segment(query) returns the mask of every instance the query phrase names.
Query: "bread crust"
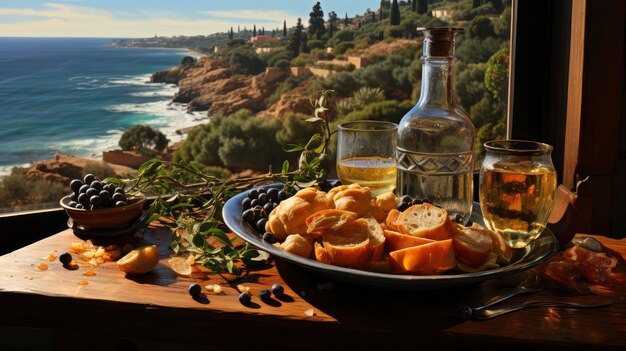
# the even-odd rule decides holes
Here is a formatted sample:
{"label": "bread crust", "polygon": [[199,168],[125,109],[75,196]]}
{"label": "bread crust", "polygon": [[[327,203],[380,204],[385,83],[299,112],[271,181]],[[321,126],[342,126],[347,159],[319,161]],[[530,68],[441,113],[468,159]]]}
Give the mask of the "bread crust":
{"label": "bread crust", "polygon": [[410,207],[402,213],[396,222],[396,226],[401,233],[434,240],[446,240],[451,238],[451,229],[452,223],[449,218],[445,209],[436,206],[431,204],[425,203],[426,204],[414,205]]}

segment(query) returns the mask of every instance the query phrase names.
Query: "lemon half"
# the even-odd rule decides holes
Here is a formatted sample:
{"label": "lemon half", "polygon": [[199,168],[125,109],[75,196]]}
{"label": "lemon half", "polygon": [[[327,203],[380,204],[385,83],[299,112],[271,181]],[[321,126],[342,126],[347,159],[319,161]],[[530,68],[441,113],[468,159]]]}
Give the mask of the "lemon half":
{"label": "lemon half", "polygon": [[144,274],[155,268],[159,261],[159,253],[156,245],[151,245],[145,246],[133,250],[117,261],[118,268],[122,271],[128,274]]}

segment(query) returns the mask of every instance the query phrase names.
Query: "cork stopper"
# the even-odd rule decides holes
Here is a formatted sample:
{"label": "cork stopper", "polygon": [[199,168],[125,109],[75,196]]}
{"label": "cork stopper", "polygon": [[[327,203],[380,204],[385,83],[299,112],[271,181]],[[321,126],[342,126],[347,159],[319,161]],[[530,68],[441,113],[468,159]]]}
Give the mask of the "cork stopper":
{"label": "cork stopper", "polygon": [[446,27],[441,27],[437,28],[417,28],[418,31],[422,31],[425,37],[424,40],[422,59],[433,58],[441,58],[452,59],[454,58],[455,40],[457,33],[462,32],[464,28]]}

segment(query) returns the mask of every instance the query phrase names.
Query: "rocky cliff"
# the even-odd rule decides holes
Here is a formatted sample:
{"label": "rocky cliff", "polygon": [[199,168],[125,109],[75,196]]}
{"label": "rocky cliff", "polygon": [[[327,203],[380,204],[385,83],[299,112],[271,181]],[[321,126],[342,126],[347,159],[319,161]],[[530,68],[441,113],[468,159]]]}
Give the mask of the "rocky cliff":
{"label": "rocky cliff", "polygon": [[224,60],[218,60],[202,57],[196,64],[186,67],[176,67],[154,73],[150,81],[155,82],[178,84],[180,89],[173,99],[174,102],[187,103],[189,111],[207,111],[209,115],[217,113],[229,114],[241,109],[248,109],[254,112],[259,112],[267,109],[266,101],[287,74],[285,70],[270,69],[266,72],[255,76],[249,76],[234,74],[228,67]]}

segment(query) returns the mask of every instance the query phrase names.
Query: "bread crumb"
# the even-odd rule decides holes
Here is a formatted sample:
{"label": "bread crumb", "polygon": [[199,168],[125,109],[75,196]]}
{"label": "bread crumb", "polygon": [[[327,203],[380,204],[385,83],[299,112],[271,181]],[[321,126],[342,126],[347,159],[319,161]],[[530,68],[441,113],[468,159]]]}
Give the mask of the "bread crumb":
{"label": "bread crumb", "polygon": [[313,309],[309,309],[305,311],[304,310],[304,314],[307,316],[312,317],[310,316],[315,316],[315,311]]}
{"label": "bread crumb", "polygon": [[249,292],[250,291],[250,287],[246,286],[242,284],[238,284],[240,285],[237,285],[237,290],[241,293],[245,292]]}

